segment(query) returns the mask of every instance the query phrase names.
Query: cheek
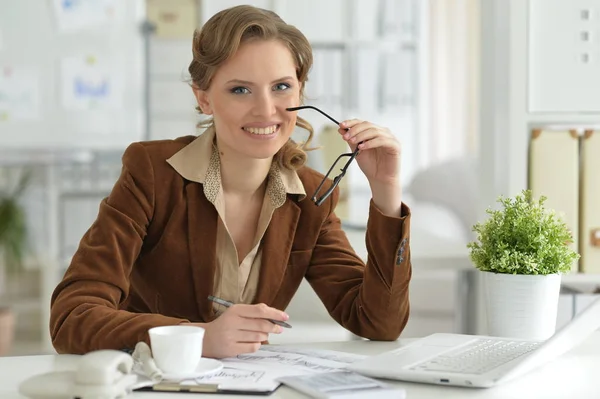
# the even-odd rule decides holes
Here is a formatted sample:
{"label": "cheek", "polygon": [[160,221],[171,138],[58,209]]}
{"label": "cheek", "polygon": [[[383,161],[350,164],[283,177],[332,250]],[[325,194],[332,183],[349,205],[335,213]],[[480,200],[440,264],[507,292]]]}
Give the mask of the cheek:
{"label": "cheek", "polygon": [[291,137],[294,131],[296,124],[297,119],[298,118],[294,117],[286,121],[286,125],[285,132],[284,136],[287,138]]}
{"label": "cheek", "polygon": [[214,115],[215,119],[219,119],[228,124],[236,123],[244,113],[244,109],[237,104],[237,102],[231,102],[219,104],[219,106],[214,107]]}
{"label": "cheek", "polygon": [[277,101],[278,101],[280,105],[284,105],[287,107],[292,107],[300,105],[300,100],[301,98],[299,88],[295,87],[287,90],[285,92],[279,93]]}

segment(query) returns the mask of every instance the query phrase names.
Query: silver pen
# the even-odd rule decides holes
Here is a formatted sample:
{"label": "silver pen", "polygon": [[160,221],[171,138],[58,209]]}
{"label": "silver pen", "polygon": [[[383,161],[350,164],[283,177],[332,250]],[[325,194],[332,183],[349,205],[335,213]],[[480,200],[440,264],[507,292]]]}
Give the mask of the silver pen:
{"label": "silver pen", "polygon": [[[234,304],[230,302],[220,298],[210,295],[208,297],[209,300],[221,305],[222,305],[228,308],[229,307],[233,305]],[[269,319],[265,319],[277,325],[287,328],[291,328],[293,327],[289,324],[285,322],[277,320]]]}

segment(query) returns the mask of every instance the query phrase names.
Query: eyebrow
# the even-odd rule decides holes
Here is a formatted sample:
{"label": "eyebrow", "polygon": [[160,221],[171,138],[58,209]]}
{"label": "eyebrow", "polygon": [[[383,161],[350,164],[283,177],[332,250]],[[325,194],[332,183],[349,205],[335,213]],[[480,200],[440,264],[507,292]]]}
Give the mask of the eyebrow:
{"label": "eyebrow", "polygon": [[[238,84],[250,85],[254,85],[255,83],[248,81],[237,79],[232,79],[227,82],[227,84],[233,83]],[[286,80],[293,80],[293,77],[291,76],[286,76],[275,80],[270,83],[272,84],[278,82],[280,82]]]}

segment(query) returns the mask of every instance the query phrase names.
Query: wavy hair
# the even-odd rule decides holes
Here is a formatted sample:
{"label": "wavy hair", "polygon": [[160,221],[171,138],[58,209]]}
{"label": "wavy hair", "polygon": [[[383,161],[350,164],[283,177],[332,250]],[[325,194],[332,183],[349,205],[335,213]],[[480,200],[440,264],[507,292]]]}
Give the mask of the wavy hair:
{"label": "wavy hair", "polygon": [[[300,102],[304,101],[304,88],[313,60],[312,48],[306,37],[295,27],[286,23],[274,12],[247,5],[241,5],[220,11],[213,16],[199,29],[194,32],[192,49],[193,57],[188,69],[193,85],[202,91],[208,89],[217,70],[223,63],[233,56],[241,45],[245,42],[252,39],[269,40],[277,40],[286,45],[293,57],[296,65],[296,75],[300,85]],[[306,141],[297,143],[291,139],[279,150],[275,157],[281,166],[290,169],[297,169],[305,164],[307,158],[306,151],[314,149],[308,147],[315,133],[309,122],[297,116],[296,126],[307,130],[309,135]],[[211,117],[198,124],[198,127],[210,127],[215,123]],[[202,109],[197,105],[198,113],[203,114]]]}

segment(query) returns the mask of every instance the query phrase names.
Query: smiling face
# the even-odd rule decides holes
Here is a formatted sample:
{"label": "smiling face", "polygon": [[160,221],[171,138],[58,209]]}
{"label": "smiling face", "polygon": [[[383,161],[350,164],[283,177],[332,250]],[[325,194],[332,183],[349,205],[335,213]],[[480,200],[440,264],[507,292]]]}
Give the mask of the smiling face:
{"label": "smiling face", "polygon": [[296,76],[296,66],[289,50],[283,43],[273,40],[251,40],[241,45],[235,54],[218,68],[207,91],[194,89],[199,105],[204,113],[213,116],[220,151],[254,159],[263,159],[272,158],[290,138],[296,123],[296,112],[287,112],[285,108],[300,105],[300,84]]}

